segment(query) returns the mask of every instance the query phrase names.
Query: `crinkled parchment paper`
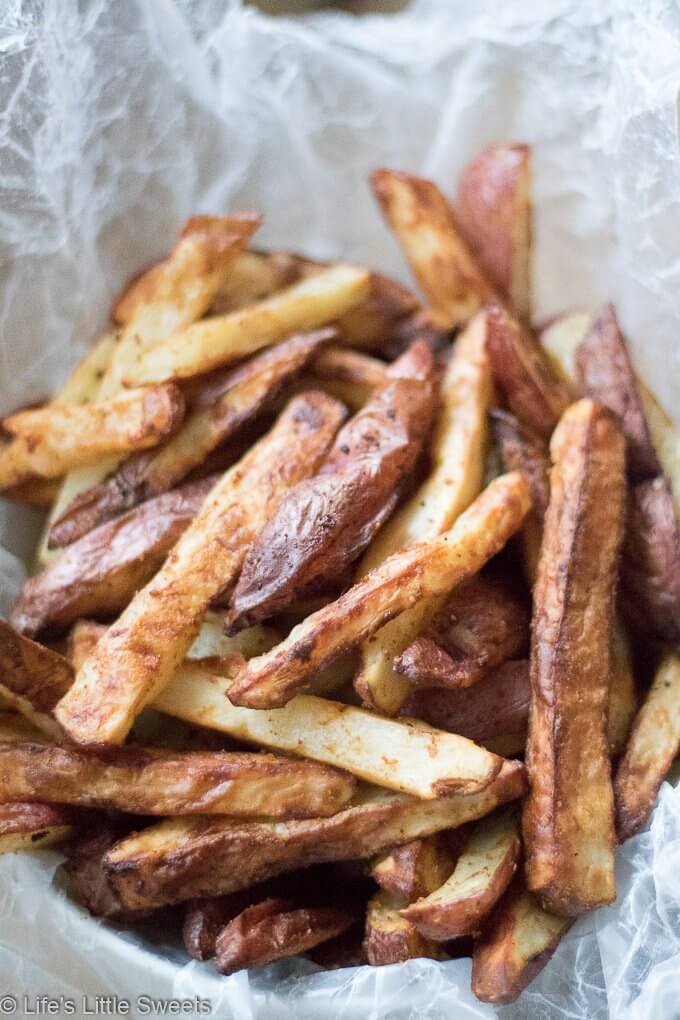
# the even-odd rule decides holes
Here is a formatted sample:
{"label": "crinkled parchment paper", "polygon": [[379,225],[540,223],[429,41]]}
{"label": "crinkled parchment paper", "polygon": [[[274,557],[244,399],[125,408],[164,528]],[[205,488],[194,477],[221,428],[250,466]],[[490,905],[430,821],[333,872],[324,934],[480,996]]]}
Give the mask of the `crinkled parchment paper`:
{"label": "crinkled parchment paper", "polygon": [[[680,395],[680,191],[676,112],[680,62],[680,9],[670,0],[616,2],[415,0],[403,14],[360,18],[329,12],[292,20],[267,18],[233,0],[126,0],[5,0],[0,7],[0,335],[0,413],[44,396],[58,384],[103,322],[110,298],[129,272],[166,251],[182,221],[191,213],[255,207],[267,217],[257,243],[296,247],[317,256],[360,260],[405,277],[405,268],[368,192],[367,173],[381,163],[431,175],[449,191],[463,163],[485,143],[507,138],[534,144],[537,210],[536,317],[567,307],[614,299],[631,340],[639,370],[677,420]],[[201,996],[211,999],[215,1016],[242,1018],[399,1018],[490,1017],[497,1011],[472,999],[467,961],[415,961],[396,967],[317,973],[310,964],[283,964],[258,974],[219,979],[209,965],[189,964],[178,946],[119,933],[86,917],[59,889],[58,854],[0,859],[0,992]],[[665,784],[649,831],[626,844],[619,857],[619,903],[579,922],[519,1005],[498,1010],[498,1016],[522,1018],[672,1018],[680,1015],[680,792]],[[26,555],[37,524],[25,510],[3,510],[0,557],[3,610],[15,595],[23,569],[14,554]]]}

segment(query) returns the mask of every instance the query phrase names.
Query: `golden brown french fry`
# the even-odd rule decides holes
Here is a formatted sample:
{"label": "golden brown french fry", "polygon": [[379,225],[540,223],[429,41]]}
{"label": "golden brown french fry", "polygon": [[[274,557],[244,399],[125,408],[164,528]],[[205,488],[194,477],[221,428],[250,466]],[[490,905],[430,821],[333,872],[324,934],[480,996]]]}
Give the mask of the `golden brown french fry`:
{"label": "golden brown french fry", "polygon": [[111,882],[127,908],[142,909],[198,897],[227,893],[310,863],[371,857],[385,848],[475,820],[501,804],[522,796],[526,788],[523,766],[518,762],[505,762],[499,775],[482,793],[427,801],[370,790],[348,808],[327,819],[287,822],[260,822],[240,823],[214,819],[170,819],[121,841],[107,854],[106,865]]}
{"label": "golden brown french fry", "polygon": [[367,906],[364,947],[368,963],[373,966],[378,966],[404,962],[410,959],[420,958],[443,959],[447,958],[440,946],[423,936],[411,922],[402,916],[401,908],[406,900],[381,889],[369,901]]}
{"label": "golden brown french fry", "polygon": [[73,370],[54,398],[51,402],[71,406],[79,406],[89,404],[95,399],[102,380],[106,372],[119,338],[119,332],[111,329],[96,340]]}
{"label": "golden brown french fry", "polygon": [[293,285],[261,302],[223,316],[214,316],[174,332],[172,336],[146,349],[140,349],[138,358],[129,360],[124,376],[127,386],[187,377],[215,369],[245,357],[296,332],[316,329],[333,321],[366,298],[370,291],[370,275],[364,270],[347,265],[337,264]]}
{"label": "golden brown french fry", "polygon": [[76,406],[49,404],[42,408],[20,412],[4,419],[3,427],[12,437],[0,450],[0,487],[17,485],[35,476],[42,478],[56,478],[74,469],[115,453],[146,449],[155,445],[178,426],[184,414],[184,401],[180,390],[172,384],[132,390],[104,402]]}
{"label": "golden brown french fry", "polygon": [[313,673],[342,652],[370,636],[386,622],[424,598],[433,599],[448,594],[456,585],[475,573],[504,546],[510,536],[519,528],[530,505],[529,489],[523,477],[516,473],[497,478],[444,535],[412,545],[392,556],[334,602],[315,613],[293,629],[288,638],[266,655],[251,660],[238,675],[228,694],[233,703],[258,708],[282,706],[306,684]]}
{"label": "golden brown french fry", "polygon": [[606,727],[610,669],[610,648],[618,558],[623,532],[625,488],[625,442],[610,413],[586,398],[573,405],[564,415],[552,439],[551,493],[535,588],[531,670],[532,689],[527,756],[531,785],[523,822],[528,887],[553,911],[571,915],[615,899],[614,860],[614,810]]}
{"label": "golden brown french fry", "polygon": [[642,829],[650,815],[660,786],[680,750],[680,656],[668,652],[663,658],[657,670],[651,687],[636,716],[624,754],[618,766],[614,785],[618,836],[622,842]]}
{"label": "golden brown french fry", "polygon": [[46,631],[62,629],[82,616],[109,616],[122,611],[134,596],[156,573],[169,551],[196,516],[216,480],[215,476],[198,482],[189,483],[144,503],[125,514],[93,530],[69,547],[41,573],[27,580],[11,615],[12,624],[21,632],[32,637]]}
{"label": "golden brown french fry", "polygon": [[54,805],[16,802],[0,804],[0,854],[22,852],[47,848],[62,842],[73,833],[73,819],[66,809]]}
{"label": "golden brown french fry", "polygon": [[519,824],[517,813],[505,808],[477,823],[449,878],[429,895],[407,906],[400,911],[402,917],[413,923],[421,935],[436,941],[446,941],[461,936],[479,932],[485,918],[506,890],[516,871],[520,853]]}
{"label": "golden brown french fry", "polygon": [[[487,416],[492,391],[490,368],[485,349],[485,317],[480,313],[458,339],[441,385],[441,404],[429,449],[431,471],[425,481],[381,530],[368,548],[359,567],[357,577],[362,577],[409,543],[434,537],[449,529],[461,512],[467,508],[482,488],[488,435]],[[409,695],[410,684],[393,669],[393,661],[409,645],[442,605],[441,601],[421,599],[419,604],[379,630],[362,648],[360,666],[354,683],[366,706],[394,715]]]}
{"label": "golden brown french fry", "polygon": [[58,736],[59,729],[51,714],[59,700],[69,689],[73,681],[73,668],[63,656],[19,634],[8,624],[0,619],[0,691],[7,702],[49,737]]}
{"label": "golden brown french fry", "polygon": [[402,897],[408,904],[419,898],[427,896],[446,882],[453,870],[455,858],[442,834],[435,834],[399,846],[379,856],[373,863],[370,870],[371,876],[385,891],[396,897]]}
{"label": "golden brown french fry", "polygon": [[286,381],[295,376],[318,349],[337,334],[328,329],[297,336],[254,357],[245,364],[227,372],[214,373],[202,381],[196,394],[189,398],[189,411],[180,428],[160,447],[131,456],[111,475],[93,487],[80,493],[50,528],[50,547],[69,545],[93,528],[144,501],[171,489],[204,461],[208,455],[271,404]]}
{"label": "golden brown french fry", "polygon": [[[373,272],[370,276],[370,291],[367,298],[342,315],[335,324],[339,329],[344,345],[361,350],[370,351],[390,357],[387,351],[391,340],[402,324],[406,324],[408,320],[419,309],[419,303],[412,291],[381,274]],[[419,323],[414,333],[404,340],[403,350],[422,333]]]}
{"label": "golden brown french fry", "polygon": [[475,261],[460,231],[451,207],[437,186],[430,181],[397,171],[378,169],[371,175],[371,183],[384,215],[397,238],[416,278],[429,300],[438,326],[445,328],[457,326],[469,319],[494,296],[493,290]]}
{"label": "golden brown french fry", "polygon": [[572,923],[571,919],[551,914],[544,910],[536,897],[525,889],[522,880],[518,877],[499,904],[474,947],[472,962],[472,990],[480,1001],[502,1004],[514,1002],[548,962],[563,935]]}
{"label": "golden brown french fry", "polygon": [[322,266],[293,253],[285,251],[266,252],[246,250],[237,255],[220,287],[210,310],[211,314],[224,314],[261,300],[290,285],[312,272],[319,270]]}
{"label": "golden brown french fry", "polygon": [[216,938],[215,947],[216,966],[219,972],[226,975],[245,968],[263,966],[277,960],[302,953],[338,935],[349,928],[357,920],[357,913],[349,907],[336,905],[306,906],[289,899],[271,897],[249,907],[228,923]]}
{"label": "golden brown french fry", "polygon": [[122,743],[138,713],[164,687],[194,641],[211,600],[233,583],[250,543],[275,508],[283,493],[300,479],[316,471],[344,415],[343,406],[322,394],[310,392],[291,401],[272,428],[212,489],[199,512],[180,539],[163,567],[136,596],[78,673],[75,684],[57,707],[55,716],[75,743]]}
{"label": "golden brown french fry", "polygon": [[2,778],[1,801],[28,801],[110,809],[145,815],[226,814],[237,817],[314,817],[333,813],[346,805],[354,792],[355,782],[347,773],[308,761],[254,753],[206,752],[176,752],[131,746],[100,754],[83,752],[75,748],[37,743],[0,743],[0,774]]}
{"label": "golden brown french fry", "polygon": [[460,226],[473,253],[491,281],[509,302],[516,315],[525,322],[531,321],[530,265],[532,236],[531,177],[531,148],[521,144],[494,144],[485,149],[463,170],[459,182],[456,212]]}
{"label": "golden brown french fry", "polygon": [[312,375],[321,380],[329,380],[353,383],[364,386],[368,389],[374,389],[385,384],[388,379],[388,365],[380,359],[346,348],[330,345],[315,356],[311,366]]}

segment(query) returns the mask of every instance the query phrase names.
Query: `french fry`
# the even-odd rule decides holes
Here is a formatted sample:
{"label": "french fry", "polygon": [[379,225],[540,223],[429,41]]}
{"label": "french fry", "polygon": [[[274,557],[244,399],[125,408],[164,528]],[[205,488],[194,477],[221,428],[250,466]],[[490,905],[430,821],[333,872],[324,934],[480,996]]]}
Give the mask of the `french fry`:
{"label": "french fry", "polygon": [[502,578],[480,574],[461,585],[455,590],[428,629],[395,660],[394,667],[415,685],[429,687],[467,687],[476,683],[491,669],[506,660],[526,653],[528,647],[530,615],[528,607],[514,586]]}
{"label": "french fry", "polygon": [[472,991],[480,1001],[500,1004],[514,1002],[551,958],[561,938],[572,923],[571,919],[551,914],[544,910],[535,896],[524,888],[522,880],[518,877],[503,898],[485,927],[481,937],[475,944],[472,961]]}
{"label": "french fry", "polygon": [[102,754],[86,753],[74,748],[32,743],[0,743],[1,796],[3,801],[30,801],[88,807],[100,807],[144,815],[227,814],[237,817],[315,817],[332,813],[346,805],[354,790],[354,780],[346,773],[312,762],[252,753],[208,752],[177,753],[133,746]]}
{"label": "french fry", "polygon": [[680,750],[680,656],[669,653],[664,656],[657,670],[651,687],[635,719],[624,754],[619,763],[614,784],[618,837],[623,842],[642,829],[650,815],[660,786]]}
{"label": "french fry", "polygon": [[540,437],[548,438],[569,403],[569,393],[567,387],[554,375],[537,341],[498,304],[487,309],[487,343],[494,379],[512,413],[527,427]]}
{"label": "french fry", "polygon": [[185,948],[191,959],[203,960],[215,957],[216,939],[225,926],[249,906],[252,905],[252,895],[249,889],[218,897],[194,900],[188,904],[183,924],[182,935]]}
{"label": "french fry", "polygon": [[73,820],[67,810],[57,806],[44,804],[15,802],[0,804],[0,854],[22,852],[47,848],[63,842],[73,833]]}
{"label": "french fry", "polygon": [[235,257],[217,293],[210,311],[214,315],[225,314],[266,298],[272,294],[296,282],[313,271],[318,271],[322,266],[292,253],[284,251],[266,252],[245,250]]}
{"label": "french fry", "polygon": [[66,381],[51,402],[68,406],[84,406],[94,401],[119,339],[118,331],[112,330],[103,334],[87,351],[81,361],[77,363]]}
{"label": "french fry", "polygon": [[440,833],[435,835],[415,840],[392,849],[378,857],[371,866],[371,875],[381,888],[395,897],[402,897],[408,904],[419,898],[427,896],[446,882],[453,870],[455,859],[444,837]]}
{"label": "french fry", "polygon": [[233,583],[249,545],[288,487],[317,469],[343,416],[342,406],[321,394],[312,393],[293,399],[270,432],[262,439],[216,484],[160,571],[141,589],[80,670],[74,685],[56,708],[56,717],[74,742],[99,744],[123,742],[138,712],[162,690],[194,641],[210,601]]}
{"label": "french fry", "polygon": [[575,386],[577,377],[576,364],[576,352],[579,345],[593,325],[593,317],[588,311],[574,311],[558,317],[541,330],[539,336],[541,346],[554,373],[565,385]]}
{"label": "french fry", "polygon": [[[388,349],[390,342],[397,331],[419,309],[419,303],[412,291],[379,273],[371,272],[370,277],[370,290],[367,298],[339,317],[335,325],[339,329],[343,343],[350,347],[365,351],[372,351],[389,357]],[[405,341],[403,349],[406,349],[411,341],[423,334],[419,323],[414,334]]]}
{"label": "french fry", "polygon": [[476,825],[468,842],[461,854],[450,877],[438,888],[425,897],[407,906],[400,911],[401,916],[415,925],[422,936],[437,941],[443,941],[478,932],[487,915],[506,890],[516,871],[520,853],[519,827],[517,814],[509,809],[505,809],[482,820]]}
{"label": "french fry", "polygon": [[431,425],[434,384],[434,362],[429,347],[422,341],[416,343],[390,367],[385,384],[377,389],[365,406],[340,429],[325,461],[316,476],[301,481],[287,492],[247,553],[231,600],[230,626],[235,629],[275,615],[306,591],[318,590],[328,578],[340,578],[363,551],[395,507],[404,484],[414,468]]}
{"label": "french fry", "polygon": [[178,426],[184,414],[184,403],[180,390],[172,384],[131,390],[106,402],[75,406],[50,404],[42,408],[20,412],[4,419],[3,427],[12,437],[0,450],[0,486],[5,487],[21,484],[35,476],[48,479],[59,477],[72,470],[115,453],[146,449],[155,445]]}
{"label": "french fry", "polygon": [[59,728],[51,715],[58,701],[70,687],[73,681],[73,669],[67,660],[59,654],[20,635],[7,623],[0,619],[0,691],[5,701],[19,712],[48,737],[56,737],[59,733]]}
{"label": "french fry", "polygon": [[[388,557],[413,541],[431,538],[448,530],[481,490],[488,436],[487,413],[491,398],[491,374],[485,347],[485,316],[480,313],[458,339],[441,385],[441,406],[430,445],[431,473],[414,494],[380,531],[368,549],[358,569],[359,578],[373,570]],[[360,666],[354,683],[366,706],[394,715],[409,695],[410,684],[393,669],[393,662],[435,615],[443,603],[422,598],[419,604],[379,630],[372,640],[362,646]]]}
{"label": "french fry", "polygon": [[369,901],[367,908],[364,947],[368,963],[374,966],[388,965],[416,958],[446,959],[446,955],[442,951],[440,946],[423,936],[411,922],[402,916],[401,908],[405,901],[384,890],[380,890]]}
{"label": "french fry", "polygon": [[434,183],[402,172],[380,169],[371,174],[371,183],[384,215],[400,244],[415,276],[431,304],[437,325],[447,329],[460,325],[473,316],[484,304],[493,299],[493,290],[475,261],[460,231],[453,212],[444,196]]}
{"label": "french fry", "polygon": [[637,698],[629,638],[620,620],[617,618],[612,635],[610,651],[610,663],[611,669],[607,727],[607,736],[611,755],[614,760],[623,753],[637,707]]}
{"label": "french fry", "polygon": [[675,424],[659,404],[651,392],[646,388],[642,382],[638,382],[646,419],[654,446],[664,474],[671,485],[676,513],[676,517],[680,518],[680,433]]}
{"label": "french fry", "polygon": [[610,651],[618,555],[623,532],[625,485],[625,442],[609,413],[588,399],[575,403],[563,417],[551,443],[552,458],[551,495],[535,588],[531,670],[532,687],[527,758],[531,786],[523,821],[528,886],[551,911],[571,915],[614,900],[614,812],[606,728],[606,712],[609,693]]}
{"label": "french fry", "polygon": [[87,824],[68,845],[65,869],[69,882],[69,893],[94,916],[119,921],[130,920],[143,916],[144,912],[134,912],[126,911],[110,884],[103,866],[104,856],[118,840],[129,833],[130,825],[120,817],[115,818],[111,815],[95,815],[94,820]]}
{"label": "french fry", "polygon": [[347,265],[337,264],[293,285],[261,302],[222,316],[214,316],[175,332],[165,340],[140,351],[138,359],[130,358],[123,378],[128,386],[187,377],[212,370],[239,360],[296,332],[316,329],[335,320],[367,297],[370,291],[370,276],[366,271]]}
{"label": "french fry", "polygon": [[173,546],[195,517],[216,481],[216,476],[198,482],[190,483],[153,499],[90,532],[67,549],[41,573],[27,580],[11,615],[12,624],[22,633],[29,636],[64,628],[82,616],[108,616],[122,611],[137,591],[152,578]]}
{"label": "french fry", "polygon": [[244,365],[206,378],[190,402],[190,410],[178,431],[160,447],[130,457],[110,476],[79,495],[52,525],[49,540],[51,548],[71,544],[94,527],[145,501],[171,489],[204,461],[215,448],[224,443],[272,402],[285,382],[295,376],[318,348],[336,335],[332,330],[319,330],[313,333],[300,335],[256,356]]}
{"label": "french fry", "polygon": [[318,379],[346,382],[362,385],[369,391],[385,385],[389,378],[389,366],[382,360],[350,349],[334,346],[329,346],[322,350],[314,359],[311,366],[311,374]]}
{"label": "french fry", "polygon": [[202,896],[221,895],[310,863],[371,857],[385,848],[477,819],[507,801],[521,797],[525,790],[524,768],[517,762],[505,762],[499,775],[482,793],[464,796],[451,796],[431,801],[414,800],[403,795],[369,791],[356,804],[329,818],[281,823],[263,822],[238,823],[213,819],[170,819],[121,841],[106,856],[106,868],[115,889],[128,909],[143,909]]}
{"label": "french fry", "polygon": [[463,170],[459,182],[456,211],[460,226],[473,253],[491,281],[509,302],[515,313],[522,321],[529,322],[531,317],[530,261],[531,253],[531,151],[529,146],[520,144],[496,144],[488,147]]}
{"label": "french fry", "polygon": [[315,670],[330,662],[334,657],[369,637],[386,622],[424,598],[433,599],[448,594],[456,585],[475,573],[500,549],[521,524],[530,504],[528,487],[522,476],[517,473],[497,478],[444,535],[412,545],[391,557],[333,603],[309,617],[295,628],[284,642],[265,655],[251,660],[238,675],[228,695],[232,703],[257,708],[278,707],[286,703],[308,680]]}

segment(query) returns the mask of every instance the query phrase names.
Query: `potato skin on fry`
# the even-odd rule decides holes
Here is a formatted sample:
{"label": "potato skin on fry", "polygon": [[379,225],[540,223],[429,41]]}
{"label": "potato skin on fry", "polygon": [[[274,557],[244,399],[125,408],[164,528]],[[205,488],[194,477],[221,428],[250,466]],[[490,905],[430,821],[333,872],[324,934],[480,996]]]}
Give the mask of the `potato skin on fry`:
{"label": "potato skin on fry", "polygon": [[27,580],[11,615],[11,622],[18,631],[29,636],[65,628],[82,616],[108,616],[123,610],[138,589],[151,579],[172,547],[194,518],[217,479],[213,476],[166,493],[91,531],[64,551],[62,555],[41,573]]}
{"label": "potato skin on fry", "polygon": [[384,890],[380,890],[369,901],[367,909],[365,935],[363,945],[368,963],[373,966],[381,966],[404,962],[410,959],[421,958],[442,959],[446,958],[440,947],[422,935],[410,921],[403,917],[400,909],[405,900],[394,896]]}
{"label": "potato skin on fry", "polygon": [[[4,621],[0,620],[0,692],[17,707],[24,703],[39,713],[50,714],[62,696],[70,687],[73,681],[74,671],[68,660],[58,653],[25,637]],[[8,683],[3,683],[4,677]]]}
{"label": "potato skin on fry", "polygon": [[610,413],[587,398],[574,404],[565,414],[552,439],[551,495],[534,593],[534,615],[531,666],[532,695],[526,760],[531,784],[523,819],[527,883],[547,908],[561,914],[574,915],[615,899],[613,799],[606,731],[606,713],[609,694],[610,650],[618,560],[623,531],[625,488],[625,442]]}
{"label": "potato skin on fry", "polygon": [[384,890],[394,896],[401,897],[408,903],[414,900],[428,895],[445,882],[453,870],[455,859],[442,833],[415,840],[393,849],[377,858],[371,868],[371,876]]}

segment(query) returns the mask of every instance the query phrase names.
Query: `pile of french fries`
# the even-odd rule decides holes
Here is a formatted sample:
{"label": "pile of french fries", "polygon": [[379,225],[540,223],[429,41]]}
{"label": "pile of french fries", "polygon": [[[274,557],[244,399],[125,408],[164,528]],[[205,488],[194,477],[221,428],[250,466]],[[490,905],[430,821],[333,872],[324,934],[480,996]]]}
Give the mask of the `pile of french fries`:
{"label": "pile of french fries", "polygon": [[113,304],[110,327],[50,402],[5,418],[0,484],[7,497],[47,508],[36,573],[26,581],[9,623],[0,623],[0,851],[63,846],[72,895],[93,914],[127,926],[183,903],[185,950],[227,974],[303,952],[324,968],[472,956],[472,990],[485,1002],[512,1002],[543,967],[576,916],[615,900],[615,846],[642,829],[680,745],[680,435],[637,377],[613,309],[560,316],[539,330],[531,325],[531,153],[526,145],[487,148],[463,173],[454,203],[430,181],[382,168],[371,178],[375,195],[420,287],[422,298],[370,269],[249,248],[259,216],[193,217],[167,258],[133,278]]}

